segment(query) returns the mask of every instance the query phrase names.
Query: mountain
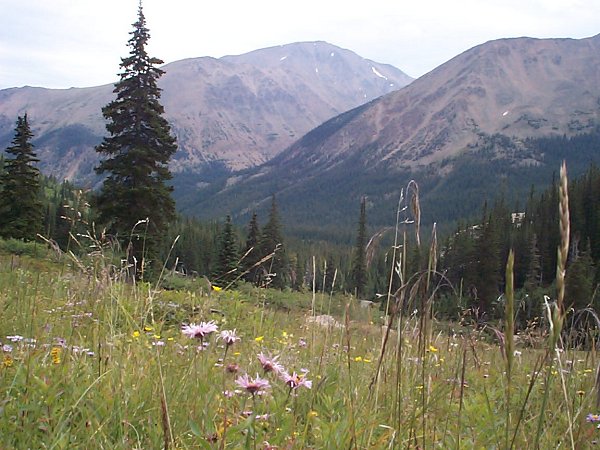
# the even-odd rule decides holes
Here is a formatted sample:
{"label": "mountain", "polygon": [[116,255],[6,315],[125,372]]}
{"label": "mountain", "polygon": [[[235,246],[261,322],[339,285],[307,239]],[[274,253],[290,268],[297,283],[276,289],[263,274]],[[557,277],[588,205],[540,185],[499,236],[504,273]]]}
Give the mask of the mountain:
{"label": "mountain", "polygon": [[[237,56],[228,56],[218,59],[207,57],[188,59],[164,65],[165,74],[158,83],[163,90],[162,101],[166,115],[178,140],[179,149],[172,163],[172,170],[193,175],[198,172],[208,172],[212,169],[237,170],[255,166],[270,159],[312,128],[340,113],[404,86],[413,80],[394,66],[372,62],[346,50],[324,42],[303,42],[264,49]],[[93,147],[101,141],[105,131],[101,108],[113,99],[112,84],[92,88],[57,90],[27,87],[0,90],[0,148],[6,148],[12,138],[16,116],[28,113],[42,169],[45,173],[80,181],[94,180],[93,167],[98,161]]]}
{"label": "mountain", "polygon": [[491,41],[466,51],[405,87],[333,118],[308,133],[265,165],[208,186],[183,205],[187,212],[203,216],[230,213],[242,214],[260,207],[272,193],[277,193],[282,205],[282,213],[290,223],[337,224],[354,220],[361,196],[367,195],[374,220],[393,224],[400,191],[412,177],[420,184],[423,202],[445,217],[456,219],[479,208],[485,199],[499,192],[501,185],[508,195],[516,187],[529,189],[533,181],[550,180],[560,158],[590,160],[598,157],[598,152],[549,153],[539,146],[540,139],[595,133],[600,119],[600,35],[585,39],[542,39],[520,38]]}

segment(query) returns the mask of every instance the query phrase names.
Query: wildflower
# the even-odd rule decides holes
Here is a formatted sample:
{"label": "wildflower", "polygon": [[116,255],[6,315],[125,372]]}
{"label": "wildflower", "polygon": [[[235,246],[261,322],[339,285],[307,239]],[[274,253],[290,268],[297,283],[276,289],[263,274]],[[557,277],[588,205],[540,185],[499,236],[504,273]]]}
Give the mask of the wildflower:
{"label": "wildflower", "polygon": [[304,374],[300,375],[295,372],[294,371],[291,375],[285,372],[280,375],[282,379],[291,389],[295,390],[302,386],[311,389],[312,385],[312,381],[306,379]]}
{"label": "wildflower", "polygon": [[156,340],[158,341],[152,342],[152,346],[156,346],[160,347],[165,346],[165,342],[161,340]]}
{"label": "wildflower", "polygon": [[136,330],[136,332],[135,330],[132,334],[132,337],[137,338],[140,336],[140,332]]}
{"label": "wildflower", "polygon": [[232,345],[236,342],[240,340],[240,339],[236,334],[236,329],[232,330],[224,330],[220,332],[219,338],[223,340],[227,346],[231,346]]}
{"label": "wildflower", "polygon": [[319,413],[313,410],[311,410],[308,414],[308,416],[309,418],[318,417]]}
{"label": "wildflower", "polygon": [[593,414],[591,413],[586,416],[586,421],[592,423],[596,423],[600,422],[600,414]]}
{"label": "wildflower", "polygon": [[256,378],[252,379],[246,374],[244,374],[236,379],[236,384],[254,396],[255,395],[261,395],[265,390],[271,388],[268,380],[260,378],[257,373]]}
{"label": "wildflower", "polygon": [[300,338],[298,342],[298,346],[302,348],[306,348],[307,347],[307,343],[304,339]]}
{"label": "wildflower", "polygon": [[264,337],[265,336],[259,336],[255,338],[254,337],[255,342],[259,342],[263,341]]}
{"label": "wildflower", "polygon": [[354,358],[355,363],[356,362],[359,362],[363,361],[363,360],[361,356],[358,356]]}
{"label": "wildflower", "polygon": [[14,335],[10,336],[6,336],[6,338],[12,342],[19,342],[24,340],[23,336],[17,335]]}
{"label": "wildflower", "polygon": [[147,325],[145,326],[144,327],[144,331],[148,332],[153,330],[153,327]]}
{"label": "wildflower", "polygon": [[216,291],[214,292],[218,292],[222,291],[222,288],[218,286],[213,285],[212,288],[212,290]]}
{"label": "wildflower", "polygon": [[429,352],[434,353],[438,352],[438,349],[432,345],[430,345],[428,349]]}
{"label": "wildflower", "polygon": [[7,368],[12,366],[13,364],[13,360],[11,356],[7,354],[5,354],[3,360],[3,366]]}
{"label": "wildflower", "polygon": [[5,352],[9,353],[13,351],[13,347],[12,346],[8,344],[4,344],[2,347],[2,350]]}
{"label": "wildflower", "polygon": [[230,363],[225,367],[226,372],[231,373],[237,373],[239,370],[239,365],[235,363]]}
{"label": "wildflower", "polygon": [[276,374],[280,374],[285,371],[284,367],[280,363],[276,362],[279,356],[272,357],[268,356],[261,352],[257,355],[263,369],[265,373],[272,372]]}
{"label": "wildflower", "polygon": [[60,359],[61,353],[61,347],[53,347],[50,353],[52,359],[52,363],[55,364],[59,364],[61,361],[61,357]]}
{"label": "wildflower", "polygon": [[215,322],[211,320],[212,321],[206,322],[202,322],[196,326],[196,324],[184,325],[182,328],[182,333],[187,336],[191,338],[198,338],[201,340],[212,333],[218,330],[218,328]]}

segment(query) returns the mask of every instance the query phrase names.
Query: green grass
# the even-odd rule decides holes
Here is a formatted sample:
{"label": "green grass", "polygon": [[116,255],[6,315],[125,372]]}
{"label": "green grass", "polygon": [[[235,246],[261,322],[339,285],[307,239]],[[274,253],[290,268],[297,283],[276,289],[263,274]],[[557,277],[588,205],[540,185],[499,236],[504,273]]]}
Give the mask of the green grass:
{"label": "green grass", "polygon": [[[594,352],[562,351],[552,363],[539,367],[546,350],[516,346],[517,354],[512,361],[509,381],[501,349],[479,330],[433,322],[425,349],[418,346],[421,335],[419,316],[405,317],[391,332],[376,383],[370,385],[376,373],[383,335],[379,310],[361,310],[352,298],[316,294],[315,314],[332,314],[342,326],[328,329],[305,322],[312,313],[312,294],[277,292],[241,285],[237,290],[207,293],[202,282],[184,286],[172,282],[168,291],[144,284],[130,285],[105,276],[101,259],[81,262],[87,272],[53,256],[35,257],[24,253],[18,257],[0,253],[0,343],[6,346],[0,360],[0,448],[90,449],[219,448],[267,448],[266,442],[277,448],[309,449],[376,448],[506,448],[514,436],[513,449],[531,448],[541,422],[540,448],[571,448],[570,426],[576,448],[589,447],[600,431],[585,419],[588,413],[596,413],[593,387],[598,355]],[[292,391],[277,377],[263,372],[256,355],[261,351],[280,356],[278,361],[290,371],[306,371],[313,388]],[[215,320],[221,330],[236,329],[241,339],[226,350],[216,333],[208,338],[205,350],[198,350],[200,342],[182,335],[181,324]],[[272,387],[261,397],[239,391],[234,379],[243,374],[264,376]],[[239,368],[236,374],[225,369],[234,363]],[[23,336],[23,340],[12,342],[7,336]],[[510,396],[505,395],[510,381]]]}

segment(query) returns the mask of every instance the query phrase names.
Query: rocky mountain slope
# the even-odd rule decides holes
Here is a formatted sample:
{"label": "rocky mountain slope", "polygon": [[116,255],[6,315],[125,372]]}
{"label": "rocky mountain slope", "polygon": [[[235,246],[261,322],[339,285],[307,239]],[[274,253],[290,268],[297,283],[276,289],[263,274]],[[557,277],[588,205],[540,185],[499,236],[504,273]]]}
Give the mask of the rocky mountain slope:
{"label": "rocky mountain slope", "polygon": [[[160,85],[163,90],[162,102],[174,133],[178,139],[179,149],[172,164],[173,172],[194,173],[215,166],[227,169],[241,169],[257,165],[270,159],[312,128],[336,115],[408,84],[412,79],[396,68],[364,59],[352,52],[324,42],[305,42],[258,50],[247,54],[216,59],[207,57],[189,59],[167,64]],[[11,140],[16,116],[28,113],[43,172],[80,181],[91,180],[97,157],[93,149],[105,133],[101,110],[113,97],[111,85],[80,89],[54,90],[28,87],[0,90],[0,147],[5,148]]]}
{"label": "rocky mountain slope", "polygon": [[[552,170],[548,154],[532,143],[531,139],[592,133],[600,123],[600,36],[584,39],[505,39],[489,42],[468,50],[402,89],[335,117],[310,132],[264,166],[230,178],[218,187],[213,185],[185,205],[188,211],[200,215],[206,214],[206,197],[219,206],[219,211],[211,210],[211,214],[241,213],[258,207],[275,191],[280,196],[283,206],[295,221],[313,216],[323,223],[343,220],[348,211],[356,209],[361,195],[368,195],[373,209],[384,208],[393,222],[399,191],[411,177],[421,181],[424,199],[444,198],[442,207],[449,204],[448,186],[460,186],[465,190],[454,192],[457,216],[464,212],[467,195],[485,186],[496,193],[505,179],[510,178],[520,170]],[[532,180],[523,179],[521,183],[529,189]],[[480,206],[484,198],[474,199]]]}

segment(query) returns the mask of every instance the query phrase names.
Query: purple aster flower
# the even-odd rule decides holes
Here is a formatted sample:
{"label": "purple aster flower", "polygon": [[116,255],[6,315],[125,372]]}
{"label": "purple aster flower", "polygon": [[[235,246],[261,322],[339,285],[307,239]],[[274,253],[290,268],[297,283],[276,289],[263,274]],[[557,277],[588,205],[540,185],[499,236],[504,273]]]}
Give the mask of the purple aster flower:
{"label": "purple aster flower", "polygon": [[256,378],[252,379],[247,375],[249,374],[244,374],[236,379],[236,384],[247,391],[253,395],[261,395],[265,390],[271,388],[268,380],[260,378],[257,373]]}
{"label": "purple aster flower", "polygon": [[218,327],[215,322],[211,320],[212,321],[206,322],[201,322],[198,324],[192,324],[182,326],[182,333],[187,336],[191,338],[197,338],[203,340],[207,336],[218,330]]}
{"label": "purple aster flower", "polygon": [[312,381],[307,379],[304,374],[299,375],[295,371],[291,375],[286,372],[281,374],[281,378],[291,389],[295,390],[300,387],[305,387],[311,389],[312,385]]}
{"label": "purple aster flower", "polygon": [[232,330],[224,330],[220,332],[219,338],[223,340],[227,346],[231,346],[232,345],[236,342],[240,340],[240,336],[239,338],[236,333],[236,329]]}
{"label": "purple aster flower", "polygon": [[586,421],[592,423],[596,423],[600,422],[600,414],[593,414],[591,413],[586,416]]}
{"label": "purple aster flower", "polygon": [[272,357],[264,354],[262,352],[257,355],[260,362],[265,373],[272,372],[278,375],[285,372],[285,368],[276,360],[280,357],[278,356]]}

